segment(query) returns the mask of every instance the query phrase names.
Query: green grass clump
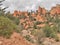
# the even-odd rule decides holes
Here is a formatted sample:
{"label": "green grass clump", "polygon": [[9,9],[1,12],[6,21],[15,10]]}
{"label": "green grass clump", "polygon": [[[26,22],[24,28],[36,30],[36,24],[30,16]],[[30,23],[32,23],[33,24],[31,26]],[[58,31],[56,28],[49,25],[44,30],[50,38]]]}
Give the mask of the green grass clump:
{"label": "green grass clump", "polygon": [[59,40],[58,36],[57,35],[57,31],[55,27],[56,26],[51,27],[48,25],[46,25],[43,30],[45,34],[46,37],[54,38],[55,40]]}
{"label": "green grass clump", "polygon": [[9,38],[7,37],[11,37],[10,36],[13,32],[14,31],[15,31],[17,26],[8,18],[6,17],[0,16],[0,36],[3,36]]}

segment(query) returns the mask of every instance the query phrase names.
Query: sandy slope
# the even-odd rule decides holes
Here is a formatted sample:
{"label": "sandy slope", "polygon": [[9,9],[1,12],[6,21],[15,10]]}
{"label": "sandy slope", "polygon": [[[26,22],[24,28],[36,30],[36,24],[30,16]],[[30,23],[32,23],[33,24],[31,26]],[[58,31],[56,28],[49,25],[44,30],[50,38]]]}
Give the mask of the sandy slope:
{"label": "sandy slope", "polygon": [[[18,33],[14,32],[10,38],[11,39],[5,39],[7,38],[0,37],[0,45],[36,45],[29,42],[25,39],[22,37],[24,36],[22,36]],[[60,41],[58,42],[57,42],[53,39],[45,38],[43,42],[44,45],[60,45]],[[60,34],[58,34],[59,35],[60,37]]]}
{"label": "sandy slope", "polygon": [[14,32],[11,37],[10,39],[5,39],[7,38],[0,37],[0,45],[33,45],[33,44],[24,39],[19,33],[16,33]]}

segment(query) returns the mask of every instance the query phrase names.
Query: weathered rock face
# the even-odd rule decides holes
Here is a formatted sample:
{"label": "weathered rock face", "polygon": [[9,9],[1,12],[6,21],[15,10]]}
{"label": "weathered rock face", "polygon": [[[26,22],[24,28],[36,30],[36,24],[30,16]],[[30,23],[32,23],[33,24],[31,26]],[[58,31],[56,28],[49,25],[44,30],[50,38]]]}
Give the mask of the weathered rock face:
{"label": "weathered rock face", "polygon": [[45,8],[38,7],[38,14],[42,15],[46,15],[47,11]]}
{"label": "weathered rock face", "polygon": [[10,39],[5,39],[7,38],[0,37],[0,45],[33,45],[33,44],[24,39],[19,33],[15,33],[15,31],[12,36],[11,35]]}
{"label": "weathered rock face", "polygon": [[[26,11],[21,12],[23,11],[19,11],[15,10],[13,14],[13,16],[19,17],[17,16],[22,15],[28,16],[28,12]],[[41,16],[41,14],[45,15],[47,12],[48,11],[44,8],[41,8],[39,5],[37,12],[38,10],[38,14],[40,14]],[[33,15],[35,16],[35,12]]]}
{"label": "weathered rock face", "polygon": [[60,5],[55,6],[57,7],[52,7],[51,11],[50,12],[51,15],[55,15],[58,14],[56,15],[60,14]]}
{"label": "weathered rock face", "polygon": [[46,15],[47,11],[45,8],[42,8],[42,14],[45,15]]}
{"label": "weathered rock face", "polygon": [[18,17],[22,15],[23,15],[27,17],[28,16],[28,12],[27,11],[23,11],[25,12],[15,10],[13,14],[13,16]]}

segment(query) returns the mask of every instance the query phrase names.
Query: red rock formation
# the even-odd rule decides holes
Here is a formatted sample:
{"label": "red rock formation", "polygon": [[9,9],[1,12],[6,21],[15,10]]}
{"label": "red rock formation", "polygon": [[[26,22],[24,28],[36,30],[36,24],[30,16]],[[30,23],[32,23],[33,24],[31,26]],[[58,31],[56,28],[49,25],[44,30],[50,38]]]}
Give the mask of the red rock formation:
{"label": "red rock formation", "polygon": [[38,13],[41,13],[42,11],[42,9],[39,5],[38,9]]}
{"label": "red rock formation", "polygon": [[48,12],[47,11],[45,8],[42,8],[39,6],[38,10],[38,14],[40,15],[44,15]]}
{"label": "red rock formation", "polygon": [[42,8],[42,15],[46,15],[47,11],[45,8]]}
{"label": "red rock formation", "polygon": [[60,5],[57,5],[56,8],[57,14],[60,14]]}
{"label": "red rock formation", "polygon": [[18,17],[21,15],[23,15],[27,17],[28,17],[28,12],[26,11],[21,12],[23,11],[19,11],[15,10],[13,14],[13,16]]}
{"label": "red rock formation", "polygon": [[21,15],[23,13],[20,11],[18,11],[18,14]]}
{"label": "red rock formation", "polygon": [[56,13],[56,7],[53,7],[50,12],[51,15],[55,15]]}
{"label": "red rock formation", "polygon": [[50,12],[51,15],[56,15],[60,14],[60,5],[58,5],[54,7],[53,6]]}
{"label": "red rock formation", "polygon": [[42,22],[46,21],[45,20],[45,18],[40,15],[37,15],[36,20]]}
{"label": "red rock formation", "polygon": [[13,16],[15,16],[19,13],[18,12],[16,9],[13,14]]}
{"label": "red rock formation", "polygon": [[34,13],[31,14],[32,17],[36,17],[36,14]]}

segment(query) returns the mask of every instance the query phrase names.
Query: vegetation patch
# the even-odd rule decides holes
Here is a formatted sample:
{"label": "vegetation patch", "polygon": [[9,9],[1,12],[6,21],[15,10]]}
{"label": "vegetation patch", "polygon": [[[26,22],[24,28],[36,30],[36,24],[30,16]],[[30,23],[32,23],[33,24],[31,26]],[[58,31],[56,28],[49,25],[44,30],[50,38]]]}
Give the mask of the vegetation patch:
{"label": "vegetation patch", "polygon": [[17,29],[17,25],[14,24],[10,19],[6,17],[0,16],[0,35],[8,38],[9,36],[10,38],[10,36],[13,32],[14,31]]}

